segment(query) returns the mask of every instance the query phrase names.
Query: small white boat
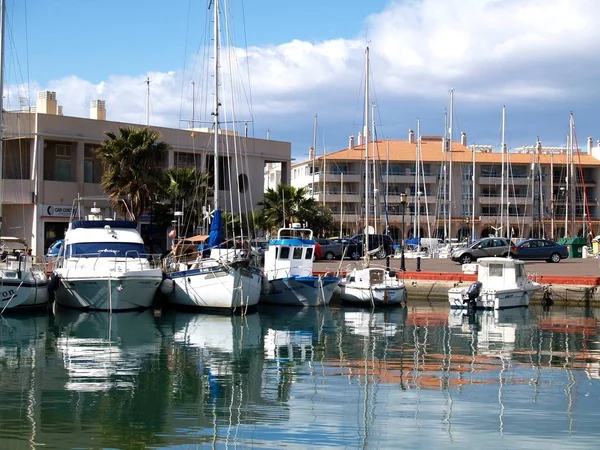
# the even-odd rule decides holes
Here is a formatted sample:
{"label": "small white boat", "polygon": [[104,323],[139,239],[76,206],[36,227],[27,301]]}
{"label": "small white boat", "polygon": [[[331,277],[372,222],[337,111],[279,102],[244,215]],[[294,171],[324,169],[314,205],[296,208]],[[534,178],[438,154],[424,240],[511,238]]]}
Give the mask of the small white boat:
{"label": "small white boat", "polygon": [[[155,294],[163,278],[162,270],[157,259],[155,268],[145,249],[142,238],[137,230],[135,221],[105,219],[95,204],[86,220],[72,220],[66,233],[63,246],[57,259],[50,283],[50,290],[59,305],[81,309],[115,311],[150,308],[153,302]],[[76,211],[83,211],[83,202],[86,198],[78,198]]]}
{"label": "small white boat", "polygon": [[270,241],[264,255],[265,261],[264,265],[265,283],[260,299],[260,303],[269,303],[281,305],[308,306],[315,306],[328,305],[335,290],[341,279],[336,276],[313,276],[313,258],[315,247],[312,230],[300,228],[300,224],[294,224],[294,228],[280,228],[276,240]]}
{"label": "small white boat", "polygon": [[[14,251],[16,243],[20,243],[22,239],[2,237],[0,243],[0,252],[2,256],[0,263],[0,315],[6,312],[37,308],[45,306],[49,300],[48,287],[49,282],[43,269],[43,265],[37,266],[32,256],[27,255],[25,251],[26,246],[21,243],[24,248]],[[12,242],[12,253],[5,252],[8,247],[7,242]]]}
{"label": "small white boat", "polygon": [[349,272],[346,276],[340,283],[341,292],[340,294],[342,302],[357,303],[374,306],[396,305],[407,306],[407,292],[404,282],[398,279],[395,272],[381,267],[367,267],[365,268],[355,268]]}
{"label": "small white boat", "polygon": [[527,278],[524,261],[507,258],[495,257],[479,258],[477,265],[478,281],[467,287],[456,287],[449,289],[448,294],[449,303],[452,308],[465,308],[474,307],[478,309],[501,309],[528,306],[532,295],[543,286]]}

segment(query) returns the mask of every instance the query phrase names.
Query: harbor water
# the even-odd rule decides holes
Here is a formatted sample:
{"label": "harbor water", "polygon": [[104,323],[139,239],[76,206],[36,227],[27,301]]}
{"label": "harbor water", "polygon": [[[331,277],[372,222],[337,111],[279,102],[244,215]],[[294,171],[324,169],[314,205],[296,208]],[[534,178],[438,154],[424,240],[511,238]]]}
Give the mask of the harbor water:
{"label": "harbor water", "polygon": [[422,306],[376,310],[345,307],[305,308],[262,307],[244,317],[168,311],[156,316],[152,311],[107,314],[57,308],[52,314],[0,316],[0,449],[56,448],[165,449],[210,448],[458,448],[595,448],[599,437],[600,365],[600,310],[582,307],[522,308],[499,312],[487,311],[468,316],[440,305]]}

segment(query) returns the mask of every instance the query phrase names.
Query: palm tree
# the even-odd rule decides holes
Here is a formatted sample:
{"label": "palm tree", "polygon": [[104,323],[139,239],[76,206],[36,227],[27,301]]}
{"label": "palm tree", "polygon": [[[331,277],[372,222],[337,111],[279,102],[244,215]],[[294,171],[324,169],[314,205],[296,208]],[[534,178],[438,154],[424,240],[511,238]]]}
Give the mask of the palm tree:
{"label": "palm tree", "polygon": [[185,212],[184,222],[186,230],[192,224],[198,224],[200,219],[199,214],[201,210],[201,206],[206,204],[206,198],[210,191],[208,186],[209,174],[200,172],[192,168],[169,168],[164,174],[160,188],[160,197],[170,202],[175,210],[181,209]]}
{"label": "palm tree", "polygon": [[316,204],[315,199],[307,197],[308,190],[304,187],[296,188],[290,185],[279,184],[275,189],[268,189],[263,198],[258,204],[262,209],[262,222],[265,226],[267,230],[274,231],[290,222],[307,222],[310,227],[311,218],[315,210]]}
{"label": "palm tree", "polygon": [[164,157],[170,146],[166,143],[159,140],[160,134],[147,128],[120,127],[117,134],[110,132],[105,133],[107,138],[96,151],[97,156],[104,166],[104,173],[101,180],[101,185],[109,195],[112,203],[120,208],[119,198],[127,197],[131,204],[132,212],[136,218],[140,217],[149,207],[159,188]]}

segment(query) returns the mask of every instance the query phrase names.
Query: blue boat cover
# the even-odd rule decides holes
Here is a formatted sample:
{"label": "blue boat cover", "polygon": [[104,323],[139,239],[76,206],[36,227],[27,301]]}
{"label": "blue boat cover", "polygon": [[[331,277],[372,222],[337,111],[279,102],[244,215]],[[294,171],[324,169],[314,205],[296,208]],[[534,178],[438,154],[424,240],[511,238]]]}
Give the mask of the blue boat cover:
{"label": "blue boat cover", "polygon": [[137,229],[137,221],[119,220],[77,220],[72,222],[71,227],[72,229],[85,228],[89,229],[92,228],[103,228],[108,225],[112,228],[116,228]]}
{"label": "blue boat cover", "polygon": [[222,218],[221,211],[218,209],[213,212],[213,217],[211,223],[209,237],[208,247],[212,248],[217,246],[221,244],[222,240]]}
{"label": "blue boat cover", "polygon": [[406,245],[412,245],[416,246],[419,245],[419,238],[415,237],[411,238],[406,240]]}

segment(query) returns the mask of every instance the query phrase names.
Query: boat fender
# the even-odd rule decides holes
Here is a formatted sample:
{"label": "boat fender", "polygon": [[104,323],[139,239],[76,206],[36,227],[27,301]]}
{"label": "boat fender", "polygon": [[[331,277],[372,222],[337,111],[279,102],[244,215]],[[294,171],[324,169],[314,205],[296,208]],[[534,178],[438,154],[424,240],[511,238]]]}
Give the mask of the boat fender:
{"label": "boat fender", "polygon": [[58,289],[60,285],[60,281],[58,276],[54,273],[52,273],[50,277],[50,280],[49,287],[51,291],[52,292],[56,292]]}

